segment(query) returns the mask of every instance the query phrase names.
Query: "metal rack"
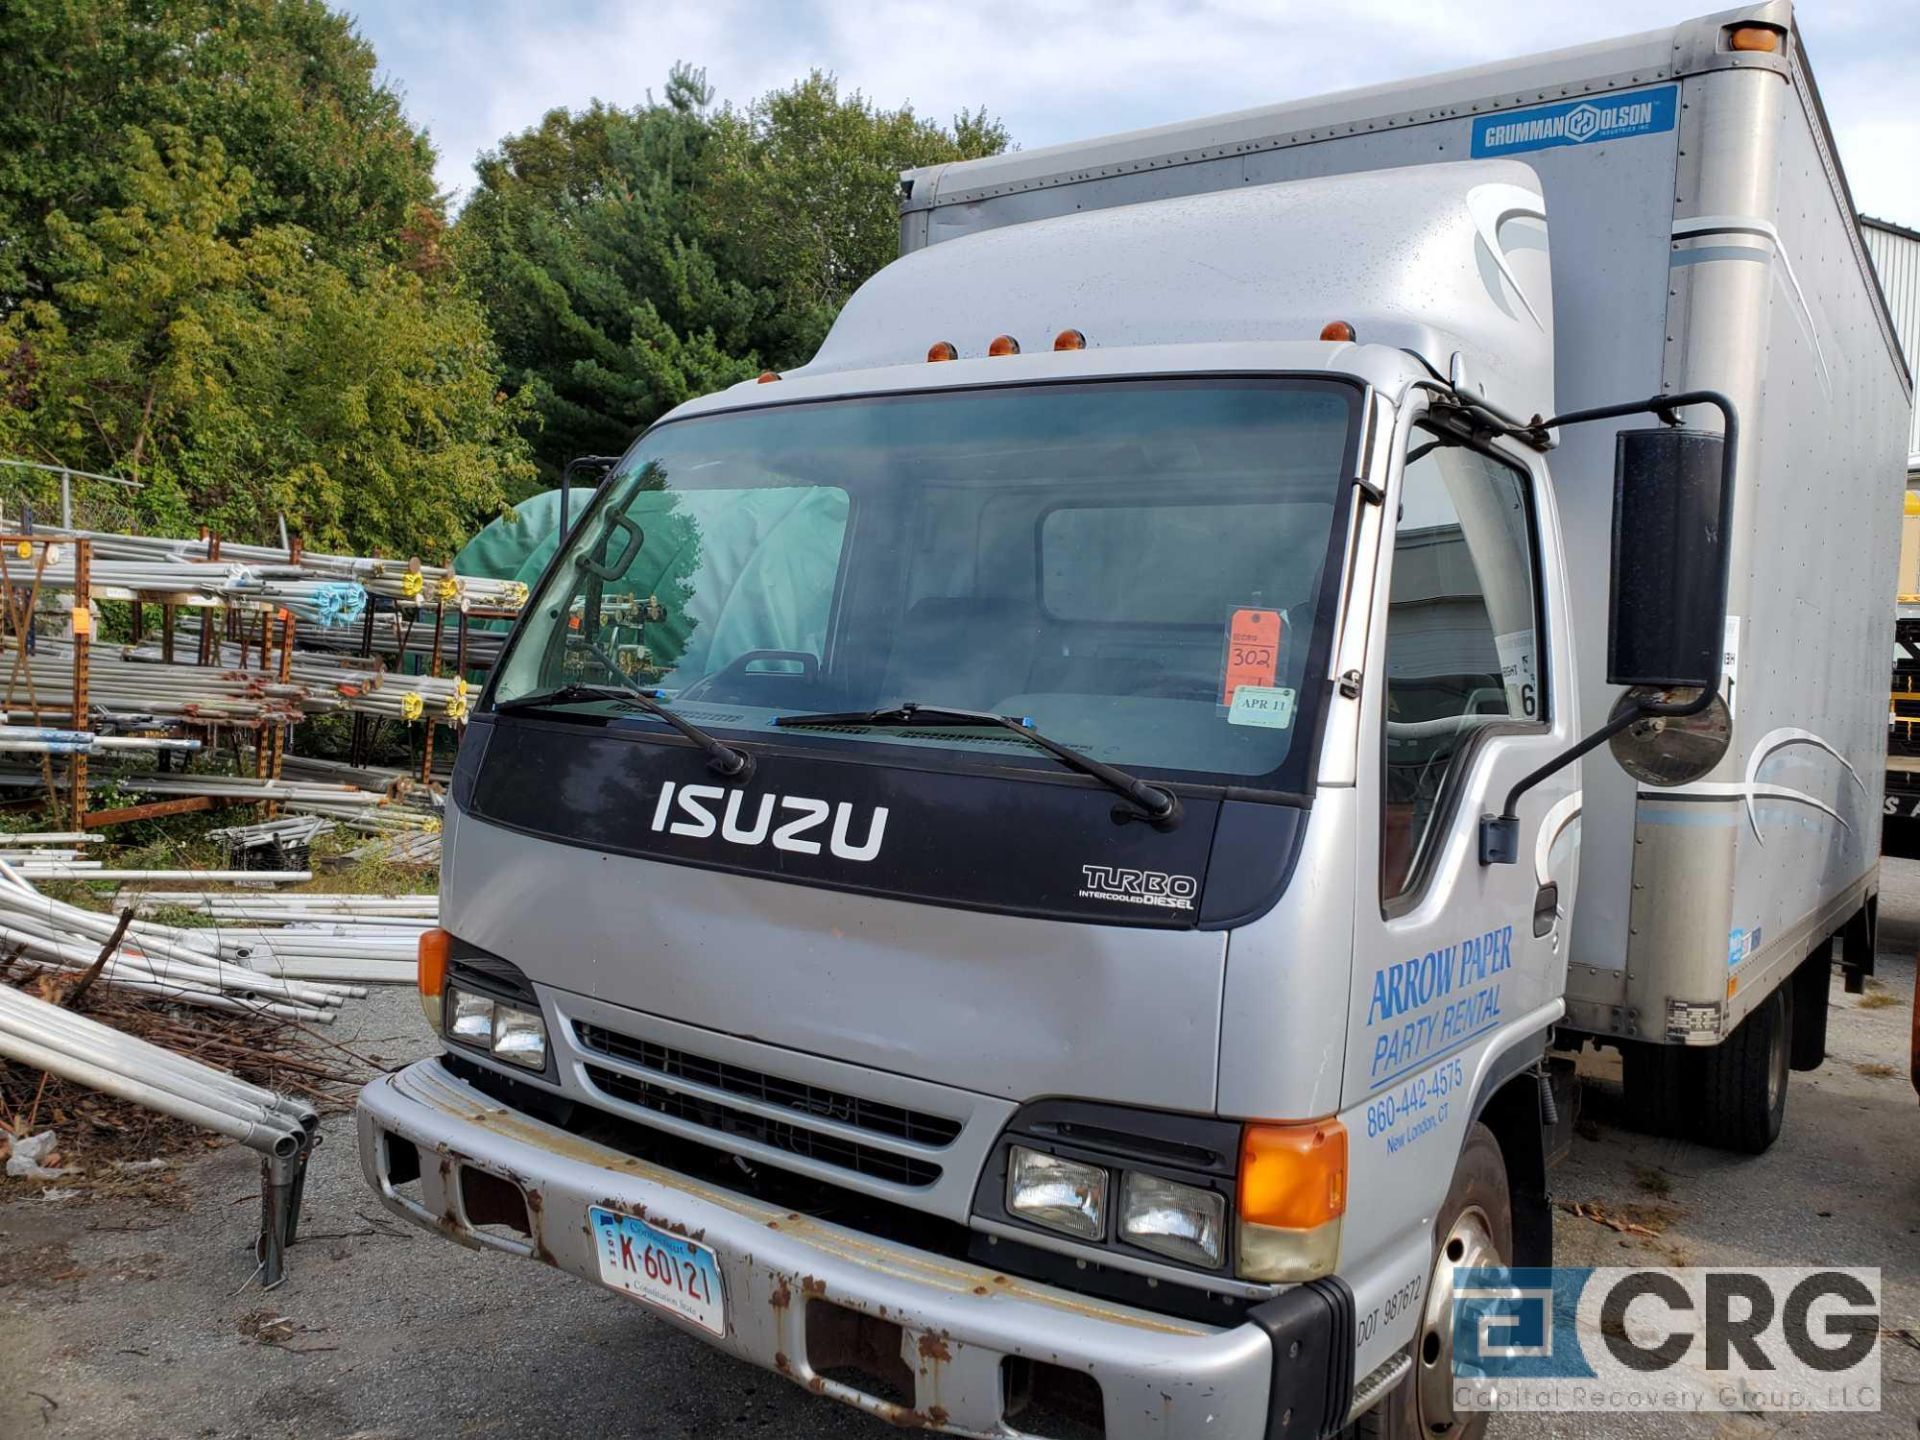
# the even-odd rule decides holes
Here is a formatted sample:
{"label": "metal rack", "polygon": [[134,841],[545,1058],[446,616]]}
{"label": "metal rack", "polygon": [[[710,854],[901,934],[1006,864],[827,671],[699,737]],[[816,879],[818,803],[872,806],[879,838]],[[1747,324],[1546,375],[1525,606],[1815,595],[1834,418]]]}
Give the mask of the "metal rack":
{"label": "metal rack", "polygon": [[[71,691],[59,705],[48,704],[38,693],[27,661],[39,643],[33,618],[42,612],[47,589],[44,579],[48,561],[59,542],[46,537],[20,534],[0,536],[0,604],[5,612],[0,624],[0,646],[6,650],[7,676],[5,693],[0,703],[9,718],[23,706],[36,725],[47,726],[60,718],[76,729],[83,728],[89,712],[87,670],[92,617],[89,602],[90,547],[85,540],[74,542],[73,604],[69,616],[74,654]],[[86,750],[77,748],[68,755],[66,782],[70,810],[76,827],[84,825],[89,793]],[[42,770],[50,799],[58,802],[60,792],[50,754],[42,757]]]}
{"label": "metal rack", "polygon": [[[135,644],[145,638],[148,608],[157,606],[163,618],[160,639],[164,660],[174,663],[180,610],[200,612],[196,664],[212,668],[260,671],[287,682],[294,647],[295,617],[272,603],[93,582],[93,543],[87,538],[53,534],[0,535],[0,597],[4,597],[4,626],[0,631],[8,662],[4,709],[10,714],[24,710],[37,726],[62,721],[77,731],[88,728],[92,715],[93,603],[103,599],[129,602]],[[68,753],[65,777],[56,782],[50,756],[43,763],[49,797],[58,803],[63,795],[74,827],[84,829],[211,809],[224,801],[212,795],[177,796],[108,810],[92,810],[87,750],[79,747]],[[232,716],[199,718],[184,715],[170,717],[170,728],[203,731],[208,749],[217,748],[222,729],[253,732],[255,779],[279,779],[290,721],[269,717],[254,722]],[[71,633],[72,690],[58,699],[38,693],[28,663],[41,641],[33,619],[54,609],[65,613]],[[71,575],[63,562],[59,590],[46,578],[51,557],[71,555]],[[219,560],[219,534],[202,531],[208,560]],[[239,644],[239,666],[228,665],[225,643]],[[54,607],[49,603],[61,593],[71,594],[70,604]],[[277,802],[247,802],[262,804],[267,815],[277,814]]]}

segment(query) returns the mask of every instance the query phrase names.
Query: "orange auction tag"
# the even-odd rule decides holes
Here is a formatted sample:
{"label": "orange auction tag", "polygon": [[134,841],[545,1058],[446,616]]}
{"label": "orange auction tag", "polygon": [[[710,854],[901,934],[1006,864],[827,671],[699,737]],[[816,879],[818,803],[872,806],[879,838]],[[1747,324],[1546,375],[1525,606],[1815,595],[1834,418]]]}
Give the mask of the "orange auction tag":
{"label": "orange auction tag", "polygon": [[1221,704],[1231,706],[1235,690],[1241,686],[1271,687],[1275,684],[1285,629],[1284,617],[1277,609],[1239,608],[1231,612],[1224,670]]}

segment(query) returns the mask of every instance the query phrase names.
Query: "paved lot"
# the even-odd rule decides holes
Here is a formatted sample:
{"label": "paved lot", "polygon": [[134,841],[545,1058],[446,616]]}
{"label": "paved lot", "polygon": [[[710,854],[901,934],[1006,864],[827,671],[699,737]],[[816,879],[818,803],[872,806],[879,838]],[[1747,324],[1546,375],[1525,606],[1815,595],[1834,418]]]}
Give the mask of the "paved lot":
{"label": "paved lot", "polygon": [[[538,1266],[465,1251],[391,1223],[362,1187],[346,1123],[334,1121],[316,1163],[289,1284],[269,1296],[248,1283],[257,1173],[243,1151],[217,1151],[186,1168],[187,1209],[161,1210],[131,1202],[12,1200],[0,1204],[0,1437],[210,1437],[420,1437],[751,1437],[882,1436],[894,1431],[715,1354],[624,1299]],[[1590,1125],[1554,1181],[1559,1199],[1631,1213],[1657,1235],[1626,1234],[1562,1213],[1558,1249],[1564,1263],[1842,1263],[1883,1267],[1887,1326],[1920,1334],[1920,1110],[1905,1075],[1920,924],[1920,862],[1886,863],[1880,984],[1899,1003],[1869,1009],[1834,988],[1829,1062],[1817,1073],[1795,1076],[1783,1140],[1756,1161]],[[1885,1411],[1874,1417],[1551,1416],[1503,1421],[1498,1436],[1905,1436],[1920,1427],[1920,1350],[1895,1338],[1885,1346]],[[429,1042],[411,994],[388,992],[352,1012],[340,1037],[391,1060],[421,1051]],[[1606,1094],[1597,1092],[1589,1113],[1604,1115]]]}

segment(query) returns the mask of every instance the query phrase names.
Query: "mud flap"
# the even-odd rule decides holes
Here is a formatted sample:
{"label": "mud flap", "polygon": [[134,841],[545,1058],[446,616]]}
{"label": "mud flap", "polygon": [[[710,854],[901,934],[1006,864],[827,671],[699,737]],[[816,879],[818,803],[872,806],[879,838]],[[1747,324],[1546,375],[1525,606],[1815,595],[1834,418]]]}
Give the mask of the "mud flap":
{"label": "mud flap", "polygon": [[1819,1067],[1825,1059],[1830,984],[1834,943],[1830,937],[1815,948],[1796,970],[1791,979],[1793,1019],[1791,1037],[1790,1068],[1796,1071],[1810,1071]]}
{"label": "mud flap", "polygon": [[1838,934],[1841,945],[1841,962],[1845,989],[1848,994],[1862,994],[1865,988],[1865,980],[1874,974],[1877,939],[1877,913],[1878,897],[1876,893],[1868,897],[1862,907],[1843,925]]}

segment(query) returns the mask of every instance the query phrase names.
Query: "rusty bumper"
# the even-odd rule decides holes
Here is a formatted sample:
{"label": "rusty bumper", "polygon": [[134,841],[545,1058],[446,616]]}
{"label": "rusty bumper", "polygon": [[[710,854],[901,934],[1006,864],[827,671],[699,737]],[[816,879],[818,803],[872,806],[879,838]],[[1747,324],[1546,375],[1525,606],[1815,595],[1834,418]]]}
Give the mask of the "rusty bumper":
{"label": "rusty bumper", "polygon": [[[587,1209],[599,1204],[699,1240],[716,1253],[727,1300],[726,1333],[718,1338],[662,1311],[660,1318],[800,1385],[903,1425],[1000,1440],[1019,1436],[1024,1387],[1052,1377],[1094,1381],[1109,1440],[1199,1435],[1222,1439],[1266,1434],[1275,1350],[1268,1331],[1252,1323],[1221,1330],[1073,1294],[787,1212],[590,1142],[503,1106],[429,1059],[367,1086],[357,1111],[359,1146],[366,1177],[391,1210],[464,1245],[534,1258],[598,1283],[600,1274]],[[864,1387],[863,1373],[893,1378],[887,1398]]]}

